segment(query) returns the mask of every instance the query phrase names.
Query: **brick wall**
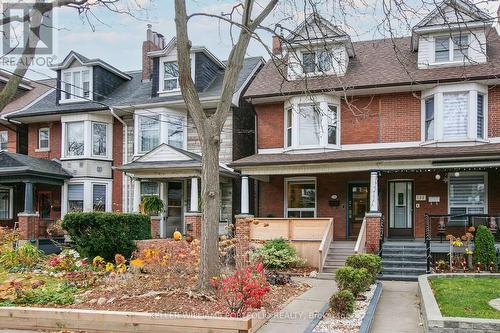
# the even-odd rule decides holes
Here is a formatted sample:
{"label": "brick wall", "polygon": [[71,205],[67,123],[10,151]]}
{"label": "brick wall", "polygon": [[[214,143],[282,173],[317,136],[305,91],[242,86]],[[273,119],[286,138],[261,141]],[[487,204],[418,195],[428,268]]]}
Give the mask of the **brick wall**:
{"label": "brick wall", "polygon": [[258,126],[257,130],[258,140],[258,148],[262,149],[269,148],[282,148],[284,145],[284,103],[275,103],[277,104],[255,105],[255,110],[257,117]]}
{"label": "brick wall", "polygon": [[488,137],[496,137],[500,136],[500,87],[493,87],[489,89],[488,96]]}
{"label": "brick wall", "polygon": [[[39,158],[53,159],[55,158],[59,159],[61,156],[61,122],[46,122],[44,123],[36,123],[28,125],[28,155]],[[49,146],[50,150],[45,152],[37,152],[38,146],[38,130],[41,128],[50,128],[50,144]]]}
{"label": "brick wall", "polygon": [[13,130],[12,129],[15,125],[11,125],[8,127],[0,124],[0,132],[5,131],[7,131],[8,140],[7,147],[7,151],[15,153],[17,152],[17,133]]}
{"label": "brick wall", "polygon": [[348,101],[343,101],[341,105],[341,144],[350,144],[369,143],[380,142],[379,111],[380,101],[380,97],[376,96],[358,96],[348,99]]}
{"label": "brick wall", "polygon": [[[124,134],[123,125],[119,122],[116,119],[113,123],[113,166],[121,166],[123,163],[124,141]],[[123,209],[123,172],[115,169],[112,172],[113,177],[112,194],[112,210],[121,212]]]}

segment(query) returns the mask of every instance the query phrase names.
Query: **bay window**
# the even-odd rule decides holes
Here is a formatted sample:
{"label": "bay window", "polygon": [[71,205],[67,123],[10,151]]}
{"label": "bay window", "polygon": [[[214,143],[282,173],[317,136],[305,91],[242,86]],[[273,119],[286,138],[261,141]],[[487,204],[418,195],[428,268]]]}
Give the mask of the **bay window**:
{"label": "bay window", "polygon": [[457,84],[455,85],[442,85],[422,93],[422,137],[424,142],[448,142],[482,140],[486,139],[487,103],[487,87],[477,84]]}
{"label": "bay window", "polygon": [[[449,213],[452,215],[479,214],[484,214],[487,212],[486,199],[486,195],[487,191],[486,186],[486,173],[473,173],[459,174],[458,177],[450,173],[448,177],[448,199]],[[467,220],[465,216],[458,216],[451,219],[449,223],[463,223]]]}
{"label": "bay window", "polygon": [[469,42],[469,34],[457,34],[459,35],[447,36],[441,36],[435,37],[434,42],[434,59],[435,63],[458,62],[462,62],[466,60],[468,56]]}
{"label": "bay window", "polygon": [[169,120],[167,124],[168,128],[168,144],[174,147],[181,148],[182,150],[183,146],[184,130],[183,119],[179,117],[169,117]]}
{"label": "bay window", "polygon": [[285,148],[292,149],[338,148],[340,144],[340,136],[339,123],[340,113],[339,108],[340,100],[335,97],[325,95],[312,98],[315,102],[311,102],[311,98],[303,97],[293,97],[286,103],[285,107],[284,134]]}
{"label": "bay window", "polygon": [[84,155],[84,121],[78,122],[72,122],[66,123],[66,156],[80,156]]}
{"label": "bay window", "polygon": [[92,122],[92,154],[96,156],[106,156],[107,138],[107,124],[98,122]]}
{"label": "bay window", "polygon": [[159,145],[160,139],[160,115],[154,115],[150,116],[139,116],[139,128],[140,148],[140,152],[146,152],[151,150]]}
{"label": "bay window", "polygon": [[185,149],[186,143],[186,133],[185,129],[187,120],[186,119],[186,114],[172,110],[165,112],[165,110],[158,110],[157,112],[149,111],[138,111],[135,116],[135,125],[137,129],[135,136],[135,154],[137,155],[144,154],[154,149],[164,143],[176,148]]}
{"label": "bay window", "polygon": [[48,150],[50,146],[50,129],[48,128],[40,128],[38,131],[38,149],[41,150]]}
{"label": "bay window", "polygon": [[0,151],[5,151],[7,150],[8,140],[8,132],[6,131],[0,131]]}
{"label": "bay window", "polygon": [[61,102],[81,101],[86,99],[91,98],[91,84],[92,68],[72,68],[62,71],[62,78],[61,87],[63,90],[61,94]]}
{"label": "bay window", "polygon": [[68,211],[71,212],[82,212],[84,209],[84,184],[69,184],[68,187]]}
{"label": "bay window", "polygon": [[288,179],[285,181],[286,187],[286,199],[285,197],[286,207],[285,216],[289,218],[311,218],[316,216],[316,179]]}
{"label": "bay window", "polygon": [[93,211],[106,211],[106,195],[107,185],[105,184],[92,184],[92,195]]}

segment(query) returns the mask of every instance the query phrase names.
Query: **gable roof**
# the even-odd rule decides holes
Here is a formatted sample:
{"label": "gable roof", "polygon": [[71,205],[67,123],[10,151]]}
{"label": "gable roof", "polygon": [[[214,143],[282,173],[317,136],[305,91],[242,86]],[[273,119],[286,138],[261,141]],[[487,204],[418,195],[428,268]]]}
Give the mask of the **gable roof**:
{"label": "gable roof", "polygon": [[79,62],[85,66],[94,66],[98,65],[106,69],[112,73],[126,80],[130,80],[132,78],[127,74],[119,70],[113,66],[109,64],[98,58],[94,59],[90,59],[77,52],[72,50],[69,53],[61,63],[50,66],[51,69],[56,70],[64,69],[68,68],[71,64],[75,60]]}
{"label": "gable roof", "polygon": [[342,91],[360,89],[407,86],[414,90],[420,90],[419,85],[452,82],[460,82],[466,80],[483,80],[487,79],[498,80],[500,76],[500,38],[494,29],[486,30],[488,62],[464,66],[448,67],[440,67],[425,69],[418,69],[417,64],[418,54],[410,49],[411,37],[354,42],[353,46],[357,55],[349,61],[348,67],[345,75],[341,77],[331,75],[311,78],[307,80],[286,80],[286,67],[277,65],[271,59],[259,72],[245,93],[244,98],[273,97],[307,93],[318,93],[330,91]]}
{"label": "gable roof", "polygon": [[[463,22],[468,22],[479,21],[483,22],[492,20],[492,17],[487,13],[482,10],[473,2],[466,0],[444,0],[436,6],[437,7],[424,17],[420,22],[415,25],[414,29],[430,25],[438,25]],[[446,15],[451,14],[451,17]]]}
{"label": "gable roof", "polygon": [[0,154],[0,176],[25,175],[27,174],[36,176],[37,175],[59,179],[67,179],[73,176],[63,168],[59,162],[52,160],[38,158],[26,155],[3,151]]}
{"label": "gable roof", "polygon": [[[184,103],[182,95],[172,95],[151,97],[152,85],[152,81],[142,81],[142,71],[132,71],[127,73],[132,79],[124,82],[121,85],[100,102],[89,102],[56,104],[56,89],[52,90],[42,99],[25,109],[14,112],[8,115],[7,118],[18,119],[26,117],[52,115],[72,113],[109,110],[109,106],[119,108],[130,108],[137,105],[143,105],[169,103]],[[236,93],[240,93],[257,69],[261,67],[263,61],[262,57],[245,58],[235,89]],[[219,98],[221,93],[224,73],[222,71],[210,84],[205,90],[199,93],[200,100]]]}

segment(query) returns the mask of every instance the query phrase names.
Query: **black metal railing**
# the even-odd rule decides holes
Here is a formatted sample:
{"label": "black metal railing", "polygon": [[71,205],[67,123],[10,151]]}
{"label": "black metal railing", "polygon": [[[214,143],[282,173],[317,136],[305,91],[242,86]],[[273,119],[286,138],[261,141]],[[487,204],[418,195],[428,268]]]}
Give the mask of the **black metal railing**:
{"label": "black metal railing", "polygon": [[425,237],[424,237],[426,249],[426,261],[427,263],[426,268],[426,272],[429,274],[431,271],[431,261],[432,263],[431,248],[430,242],[431,240],[430,215],[426,213],[425,216]]}
{"label": "black metal railing", "polygon": [[382,213],[380,220],[380,230],[379,247],[379,256],[382,257],[383,245],[385,239],[384,222],[384,216]]}

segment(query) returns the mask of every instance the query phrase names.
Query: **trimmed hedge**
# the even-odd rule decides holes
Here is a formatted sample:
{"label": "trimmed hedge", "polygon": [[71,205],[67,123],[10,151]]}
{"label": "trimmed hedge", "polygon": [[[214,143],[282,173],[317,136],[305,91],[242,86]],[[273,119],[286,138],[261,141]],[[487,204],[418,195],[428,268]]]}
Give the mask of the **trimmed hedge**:
{"label": "trimmed hedge", "polygon": [[340,318],[344,318],[350,315],[354,312],[355,302],[355,298],[351,291],[347,290],[341,290],[332,295],[329,301],[329,305],[331,310]]}
{"label": "trimmed hedge", "polygon": [[114,258],[115,254],[119,253],[129,258],[136,247],[134,240],[151,239],[151,228],[150,219],[147,215],[138,214],[99,212],[79,212],[66,214],[63,221],[63,227],[71,237],[72,241],[74,241],[80,254],[89,258],[100,256],[111,262]]}
{"label": "trimmed hedge", "polygon": [[346,261],[346,265],[355,268],[365,268],[371,274],[372,278],[372,283],[374,283],[377,275],[381,270],[381,260],[380,256],[372,254],[355,254],[347,257]]}
{"label": "trimmed hedge", "polygon": [[495,270],[497,265],[495,242],[493,235],[489,229],[486,226],[480,225],[476,231],[474,241],[474,253],[473,258],[474,260],[474,264],[481,263],[481,268],[486,271],[492,262]]}
{"label": "trimmed hedge", "polygon": [[339,290],[350,290],[355,297],[364,291],[367,290],[371,283],[372,277],[368,270],[364,268],[354,268],[349,266],[345,266],[338,269],[335,273],[335,280],[337,284]]}

